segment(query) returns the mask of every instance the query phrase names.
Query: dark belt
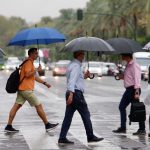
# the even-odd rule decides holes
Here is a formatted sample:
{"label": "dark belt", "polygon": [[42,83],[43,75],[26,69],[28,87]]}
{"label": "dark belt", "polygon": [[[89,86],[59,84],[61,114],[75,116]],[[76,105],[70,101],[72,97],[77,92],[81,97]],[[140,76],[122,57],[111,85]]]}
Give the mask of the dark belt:
{"label": "dark belt", "polygon": [[[83,93],[81,90],[75,89],[75,92],[78,92]],[[66,92],[69,93],[67,92],[71,92],[67,90]]]}
{"label": "dark belt", "polygon": [[135,86],[130,86],[125,89],[133,89],[134,87]]}
{"label": "dark belt", "polygon": [[83,93],[81,90],[75,89],[75,92],[78,92]]}

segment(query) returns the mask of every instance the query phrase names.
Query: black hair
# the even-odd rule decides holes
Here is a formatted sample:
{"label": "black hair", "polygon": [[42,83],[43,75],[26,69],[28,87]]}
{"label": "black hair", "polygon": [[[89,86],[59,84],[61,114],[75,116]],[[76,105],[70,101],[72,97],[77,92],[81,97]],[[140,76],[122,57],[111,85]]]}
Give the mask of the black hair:
{"label": "black hair", "polygon": [[121,56],[133,58],[133,55],[130,53],[122,53]]}
{"label": "black hair", "polygon": [[28,55],[31,56],[29,55],[33,53],[38,50],[37,49],[37,48],[30,48],[28,51]]}
{"label": "black hair", "polygon": [[77,51],[73,53],[74,58],[77,58],[81,53],[85,53],[81,50]]}

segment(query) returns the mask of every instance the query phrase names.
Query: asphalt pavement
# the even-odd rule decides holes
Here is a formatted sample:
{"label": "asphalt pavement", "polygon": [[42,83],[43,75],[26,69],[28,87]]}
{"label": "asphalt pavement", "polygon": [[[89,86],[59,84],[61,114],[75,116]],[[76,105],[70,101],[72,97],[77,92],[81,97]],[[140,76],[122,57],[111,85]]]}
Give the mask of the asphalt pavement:
{"label": "asphalt pavement", "polygon": [[[85,97],[89,107],[91,114],[91,118],[95,135],[100,137],[104,137],[104,140],[100,142],[92,144],[87,144],[86,136],[83,124],[81,119],[78,113],[76,112],[73,119],[71,127],[68,134],[68,138],[76,143],[74,145],[60,146],[57,143],[60,131],[61,125],[63,120],[65,108],[65,101],[64,97],[65,87],[65,77],[53,78],[49,71],[46,75],[45,80],[52,84],[52,88],[48,89],[42,85],[36,83],[35,92],[40,100],[42,101],[45,112],[50,122],[59,122],[59,126],[54,131],[50,132],[45,132],[44,126],[42,122],[37,115],[36,111],[27,103],[19,110],[14,121],[13,126],[21,131],[19,133],[11,134],[5,133],[4,130],[8,118],[9,112],[15,100],[16,94],[7,94],[5,90],[6,79],[8,78],[9,73],[4,72],[0,72],[0,96],[1,94],[0,103],[0,150],[58,150],[56,149],[65,150],[124,150],[122,149],[131,150],[150,150],[150,138],[148,138],[148,135],[144,136],[134,136],[131,134],[138,129],[138,124],[133,122],[131,126],[127,125],[127,129],[128,129],[126,134],[116,134],[111,131],[118,127],[120,123],[118,106],[121,96],[124,91],[124,89],[121,81],[116,81],[111,77],[102,77],[102,79],[96,79],[86,81],[86,88]],[[141,101],[145,97],[146,91],[147,83],[142,80],[142,92]],[[146,127],[147,133],[149,132],[148,125],[148,115],[150,112],[147,106],[147,114]],[[129,114],[129,106],[127,111]],[[130,122],[128,120],[127,124]]]}

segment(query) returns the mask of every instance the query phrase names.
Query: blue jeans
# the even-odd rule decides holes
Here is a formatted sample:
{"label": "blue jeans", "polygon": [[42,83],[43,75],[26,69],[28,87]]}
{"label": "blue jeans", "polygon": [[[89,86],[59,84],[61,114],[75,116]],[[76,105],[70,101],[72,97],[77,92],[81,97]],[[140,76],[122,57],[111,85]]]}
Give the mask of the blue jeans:
{"label": "blue jeans", "polygon": [[[133,86],[132,86],[128,88],[127,88],[123,95],[120,103],[119,106],[121,121],[121,126],[122,128],[126,128],[126,119],[127,121],[126,116],[126,109],[128,105],[132,102],[136,101],[134,98],[134,96],[135,90]],[[145,130],[145,122],[139,122],[139,130]]]}
{"label": "blue jeans", "polygon": [[[92,123],[90,117],[90,113],[88,109],[87,104],[85,100],[82,92],[78,90],[75,90],[75,92],[73,96],[73,101],[71,105],[67,106],[66,107],[65,115],[62,125],[60,135],[60,139],[62,139],[66,138],[68,130],[69,130],[72,120],[73,116],[75,111],[77,110],[81,116],[82,120],[83,120],[84,126],[86,131],[87,139],[89,139],[93,138],[94,134],[93,136],[93,132]],[[69,96],[69,92],[66,92],[66,101],[68,97]]]}

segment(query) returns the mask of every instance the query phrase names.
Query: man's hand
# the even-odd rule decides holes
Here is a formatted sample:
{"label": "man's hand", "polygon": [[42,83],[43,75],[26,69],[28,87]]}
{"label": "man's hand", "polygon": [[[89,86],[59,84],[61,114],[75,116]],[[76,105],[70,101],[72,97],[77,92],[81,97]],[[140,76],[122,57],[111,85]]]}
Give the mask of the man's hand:
{"label": "man's hand", "polygon": [[42,71],[42,67],[40,63],[38,67],[36,70],[36,71],[40,71],[38,72]]}
{"label": "man's hand", "polygon": [[138,88],[137,90],[136,88],[134,98],[137,100],[139,100],[140,96],[140,92]]}
{"label": "man's hand", "polygon": [[119,79],[123,79],[122,80],[124,79],[124,75],[122,74],[118,74]]}
{"label": "man's hand", "polygon": [[140,99],[140,95],[135,93],[134,97],[137,101],[138,100]]}
{"label": "man's hand", "polygon": [[69,96],[66,102],[67,105],[70,105],[73,101],[73,94],[74,93],[70,92]]}
{"label": "man's hand", "polygon": [[88,69],[84,74],[84,79],[90,78],[90,73]]}
{"label": "man's hand", "polygon": [[50,88],[52,86],[46,82],[43,84],[48,87],[46,88]]}

